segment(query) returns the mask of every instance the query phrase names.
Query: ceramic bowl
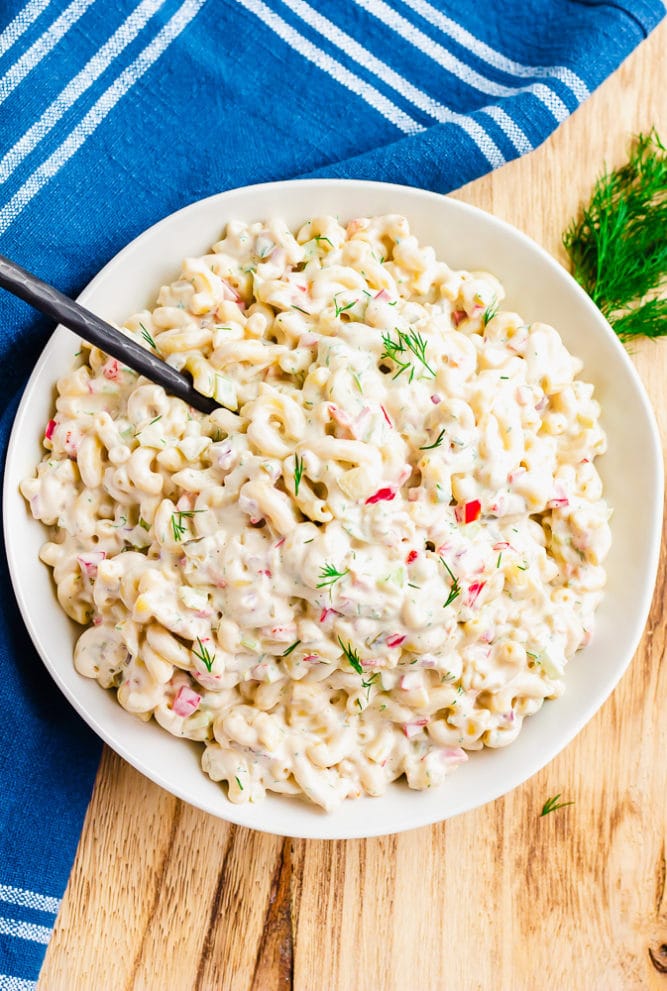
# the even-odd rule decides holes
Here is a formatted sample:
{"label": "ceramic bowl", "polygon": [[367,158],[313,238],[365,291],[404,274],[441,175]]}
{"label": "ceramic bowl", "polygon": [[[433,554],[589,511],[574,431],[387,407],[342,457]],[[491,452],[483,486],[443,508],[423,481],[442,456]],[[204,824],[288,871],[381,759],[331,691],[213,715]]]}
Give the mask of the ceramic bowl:
{"label": "ceramic bowl", "polygon": [[37,558],[45,529],[31,517],[18,489],[20,479],[31,474],[42,455],[41,439],[52,410],[55,380],[70,367],[79,342],[61,326],[54,333],[34,369],[15,420],[6,466],[4,500],[5,538],[12,580],[25,623],[49,674],[80,715],[107,744],[151,780],[183,800],[224,819],[270,833],[313,838],[355,838],[400,831],[442,820],[485,804],[515,788],[555,757],[600,708],[629,664],[645,624],[655,580],[660,542],[663,480],[661,449],[654,417],[641,382],[623,347],[590,299],[556,261],[521,232],[482,211],[441,195],[383,183],[318,180],[268,184],[234,190],[199,201],[159,222],[122,250],[83,291],[80,302],[117,324],[153,301],[159,286],[176,278],[183,257],[202,254],[220,237],[227,220],[257,221],[278,215],[294,228],[313,215],[334,214],[344,221],[357,216],[398,213],[406,216],[414,233],[452,267],[490,271],[498,277],[506,289],[505,307],[519,312],[526,321],[540,320],[556,327],[568,348],[584,360],[583,378],[594,382],[609,450],[598,462],[612,512],[613,545],[607,561],[608,583],[592,642],[568,664],[565,694],[527,720],[518,739],[506,749],[480,751],[433,791],[416,792],[397,782],[381,797],[349,801],[329,815],[303,801],[270,795],[262,804],[235,805],[200,769],[201,746],[172,737],[153,722],[145,724],[121,709],[112,693],[76,673],[71,657],[79,629],[59,609],[50,572]]}

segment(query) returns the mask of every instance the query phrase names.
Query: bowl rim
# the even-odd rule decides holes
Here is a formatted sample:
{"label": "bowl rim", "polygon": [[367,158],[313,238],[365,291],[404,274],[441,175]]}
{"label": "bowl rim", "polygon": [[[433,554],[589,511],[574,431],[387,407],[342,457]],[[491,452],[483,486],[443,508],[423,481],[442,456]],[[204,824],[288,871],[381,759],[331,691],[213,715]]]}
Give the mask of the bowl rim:
{"label": "bowl rim", "polygon": [[[99,284],[110,278],[128,255],[139,250],[163,228],[175,224],[192,210],[210,206],[220,210],[220,227],[227,221],[224,212],[225,201],[246,192],[277,192],[297,187],[381,190],[384,195],[392,191],[450,209],[470,218],[481,217],[512,238],[517,238],[559,278],[564,278],[589,316],[607,336],[607,341],[616,351],[640,401],[649,432],[643,439],[655,468],[655,511],[650,521],[651,539],[644,584],[633,622],[632,648],[616,671],[614,679],[558,740],[558,744],[517,772],[506,776],[497,786],[489,788],[479,802],[462,804],[442,814],[419,815],[419,793],[410,792],[414,808],[395,823],[368,828],[363,824],[363,813],[358,816],[358,829],[327,827],[327,816],[309,819],[315,828],[281,829],[277,835],[318,839],[352,839],[386,835],[433,824],[485,805],[510,792],[533,776],[564,750],[607,700],[631,662],[641,638],[652,601],[661,547],[664,477],[662,447],[655,416],[640,376],[614,331],[582,288],[553,256],[520,229],[487,211],[456,198],[409,186],[370,180],[334,179],[295,179],[253,184],[223,191],[192,202],[160,219],[131,240],[104,265],[76,298],[84,305],[94,295]],[[49,360],[51,351],[64,334],[77,338],[59,324],[48,339],[32,370],[15,415],[8,443],[3,484],[3,523],[6,553],[13,588],[22,618],[35,648],[51,677],[76,711],[105,743],[142,774],[176,797],[225,821],[275,835],[268,816],[261,816],[260,806],[250,803],[236,805],[225,798],[224,811],[211,808],[206,802],[193,799],[186,789],[146,766],[123,742],[107,729],[82,703],[66,683],[42,642],[34,613],[19,581],[18,550],[11,526],[11,467],[25,420],[29,418],[32,384]],[[258,822],[253,822],[247,813],[248,808],[258,811]],[[376,801],[365,797],[353,803],[361,808],[362,803]],[[276,802],[270,792],[264,803]]]}

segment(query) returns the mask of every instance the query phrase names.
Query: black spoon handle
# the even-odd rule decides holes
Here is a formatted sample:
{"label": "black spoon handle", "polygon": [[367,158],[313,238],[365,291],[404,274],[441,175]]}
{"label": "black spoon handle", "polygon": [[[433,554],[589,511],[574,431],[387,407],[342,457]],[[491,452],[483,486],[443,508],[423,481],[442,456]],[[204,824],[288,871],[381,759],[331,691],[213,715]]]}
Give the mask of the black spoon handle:
{"label": "black spoon handle", "polygon": [[0,286],[79,335],[88,342],[164,388],[169,393],[183,400],[202,413],[209,414],[219,407],[218,403],[195,390],[189,376],[181,373],[91,312],[36,276],[0,254]]}

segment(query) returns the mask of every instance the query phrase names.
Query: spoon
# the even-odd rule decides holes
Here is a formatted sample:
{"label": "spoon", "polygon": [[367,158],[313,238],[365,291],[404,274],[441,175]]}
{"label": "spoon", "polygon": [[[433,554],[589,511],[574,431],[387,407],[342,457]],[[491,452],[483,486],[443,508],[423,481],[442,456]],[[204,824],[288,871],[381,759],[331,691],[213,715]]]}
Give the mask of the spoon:
{"label": "spoon", "polygon": [[183,400],[202,413],[209,414],[220,406],[215,400],[202,394],[195,389],[189,376],[178,371],[93,313],[19,265],[0,254],[0,286],[77,334],[89,343],[97,347],[130,368],[163,387],[166,392]]}

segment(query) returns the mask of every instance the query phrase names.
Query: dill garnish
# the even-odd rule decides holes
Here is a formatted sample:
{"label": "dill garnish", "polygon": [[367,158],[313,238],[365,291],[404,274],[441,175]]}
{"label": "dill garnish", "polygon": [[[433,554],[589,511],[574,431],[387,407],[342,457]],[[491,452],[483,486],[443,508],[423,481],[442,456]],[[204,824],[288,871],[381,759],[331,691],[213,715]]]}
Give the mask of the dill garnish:
{"label": "dill garnish", "polygon": [[575,804],[573,801],[558,803],[561,796],[559,793],[545,802],[539,817],[547,815],[551,812],[567,806]]}
{"label": "dill garnish", "polygon": [[151,335],[142,323],[139,324],[141,331],[141,336],[145,339],[149,346],[156,350],[156,345],[155,341]]}
{"label": "dill garnish", "polygon": [[296,454],[294,455],[294,488],[295,496],[298,495],[300,483],[302,478],[304,467],[303,458]]}
{"label": "dill garnish", "polygon": [[286,657],[290,655],[296,648],[301,642],[301,640],[297,640],[292,644],[282,653],[281,657]]}
{"label": "dill garnish", "polygon": [[483,315],[483,326],[486,327],[490,320],[494,318],[498,312],[499,304],[496,297],[494,296],[493,300],[487,307]]}
{"label": "dill garnish", "polygon": [[171,521],[172,533],[174,541],[180,541],[187,530],[183,521],[184,518],[191,518],[198,513],[204,512],[204,510],[189,510],[187,511],[177,511],[171,515]]}
{"label": "dill garnish", "polygon": [[638,336],[655,337],[667,335],[667,299],[655,295],[665,288],[667,276],[667,152],[653,128],[648,135],[637,135],[627,165],[601,175],[595,183],[590,201],[564,233],[563,243],[571,260],[573,274],[624,341]]}
{"label": "dill garnish", "polygon": [[346,646],[340,637],[338,637],[338,641],[343,652],[348,661],[357,673],[362,674],[364,673],[362,665],[357,651],[353,649],[349,641]]}
{"label": "dill garnish", "polygon": [[319,575],[320,581],[316,586],[317,589],[324,587],[332,587],[338,581],[350,572],[348,568],[341,572],[337,570],[335,566],[331,564],[325,563],[322,568]]}
{"label": "dill garnish", "polygon": [[412,329],[406,333],[396,328],[397,340],[393,341],[389,334],[383,334],[382,339],[384,346],[384,350],[380,357],[381,361],[388,357],[398,367],[392,379],[398,378],[405,371],[409,371],[409,381],[412,382],[415,374],[415,367],[410,356],[414,356],[433,378],[436,374],[426,359],[426,351],[427,343],[420,333]]}
{"label": "dill garnish", "polygon": [[443,609],[450,605],[453,601],[461,595],[461,588],[459,580],[453,573],[442,556],[440,556],[440,560],[446,570],[452,581],[452,585],[451,585],[447,600],[443,604]]}
{"label": "dill garnish", "polygon": [[358,300],[354,300],[344,305],[339,305],[336,297],[341,293],[336,293],[333,298],[334,300],[335,311],[335,315],[338,319],[341,315],[341,314],[349,310],[355,306]]}
{"label": "dill garnish", "polygon": [[201,660],[209,673],[211,673],[213,664],[215,660],[215,653],[211,654],[203,644],[200,638],[198,636],[197,641],[199,647],[199,651],[196,651],[193,646],[192,653]]}
{"label": "dill garnish", "polygon": [[434,449],[440,446],[443,440],[446,430],[443,428],[436,439],[432,444],[424,446],[419,447],[419,450],[429,450]]}

